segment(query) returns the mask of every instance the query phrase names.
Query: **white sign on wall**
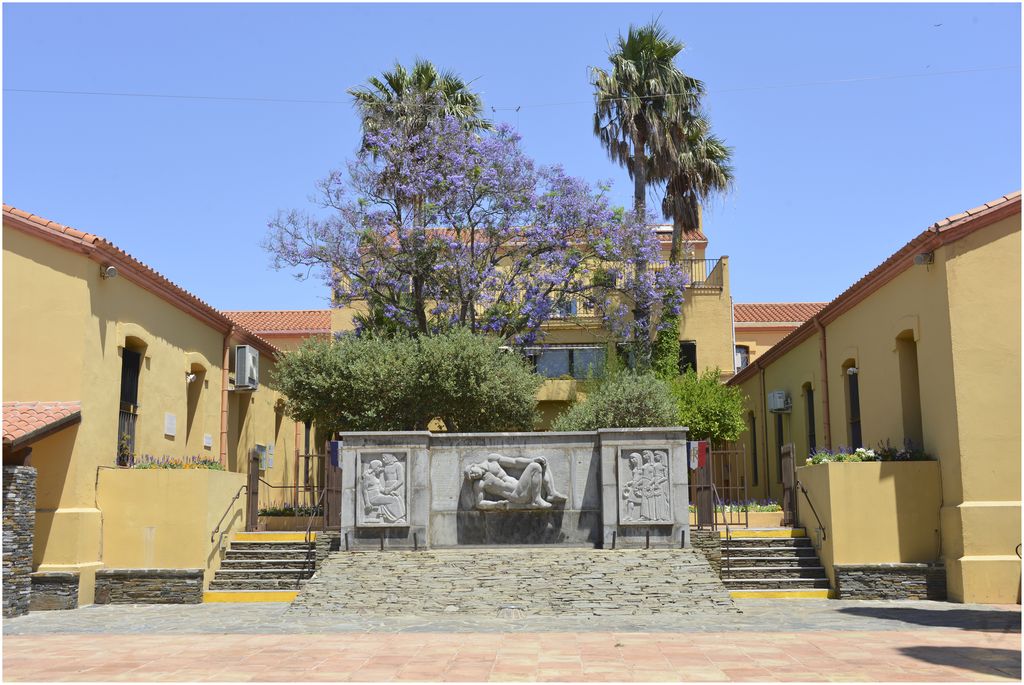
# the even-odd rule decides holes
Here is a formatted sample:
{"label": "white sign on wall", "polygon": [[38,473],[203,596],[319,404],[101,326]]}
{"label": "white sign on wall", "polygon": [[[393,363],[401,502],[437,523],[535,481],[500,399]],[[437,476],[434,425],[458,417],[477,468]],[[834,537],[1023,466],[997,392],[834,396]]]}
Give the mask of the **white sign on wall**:
{"label": "white sign on wall", "polygon": [[208,449],[213,447],[213,439],[211,434],[204,434],[203,439],[203,446]]}
{"label": "white sign on wall", "polygon": [[176,434],[176,415],[171,413],[166,413],[164,418],[165,422],[164,434],[173,438]]}

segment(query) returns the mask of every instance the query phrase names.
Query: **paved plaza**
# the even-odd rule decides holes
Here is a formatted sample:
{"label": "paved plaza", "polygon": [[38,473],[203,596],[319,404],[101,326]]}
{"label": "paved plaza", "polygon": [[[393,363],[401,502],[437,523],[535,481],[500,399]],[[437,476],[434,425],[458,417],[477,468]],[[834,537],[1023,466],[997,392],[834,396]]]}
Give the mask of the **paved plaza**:
{"label": "paved plaza", "polygon": [[156,606],[92,606],[70,611],[41,612],[3,622],[4,680],[17,681],[714,681],[920,681],[1021,680],[1020,608],[917,601],[895,602],[800,600],[737,600],[742,613],[707,617],[681,616],[561,618],[404,617],[302,616],[282,604]]}

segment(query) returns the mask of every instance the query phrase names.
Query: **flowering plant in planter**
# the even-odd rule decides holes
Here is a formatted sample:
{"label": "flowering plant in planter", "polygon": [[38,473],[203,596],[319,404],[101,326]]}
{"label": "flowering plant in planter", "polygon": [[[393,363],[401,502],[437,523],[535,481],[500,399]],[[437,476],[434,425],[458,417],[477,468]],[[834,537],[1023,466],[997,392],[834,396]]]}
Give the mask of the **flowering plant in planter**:
{"label": "flowering plant in planter", "polygon": [[217,460],[201,456],[195,456],[172,458],[166,455],[162,459],[147,454],[137,458],[132,458],[129,466],[134,469],[163,469],[186,470],[199,469],[225,471],[224,465]]}
{"label": "flowering plant in planter", "polygon": [[806,463],[812,465],[827,463],[860,462],[877,461],[881,460],[872,449],[858,448],[851,453],[848,448],[840,447],[835,453],[824,449],[818,450],[807,458]]}

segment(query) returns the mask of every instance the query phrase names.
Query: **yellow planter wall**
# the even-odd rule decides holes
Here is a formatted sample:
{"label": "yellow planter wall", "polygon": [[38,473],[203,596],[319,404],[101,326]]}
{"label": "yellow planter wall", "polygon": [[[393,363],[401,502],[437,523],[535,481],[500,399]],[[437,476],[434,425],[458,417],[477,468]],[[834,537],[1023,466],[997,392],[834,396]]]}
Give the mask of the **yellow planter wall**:
{"label": "yellow planter wall", "polygon": [[[234,496],[245,483],[245,474],[206,470],[128,469],[102,469],[99,474],[97,502],[104,515],[103,542],[103,559],[106,566],[112,568],[201,568],[205,570],[204,588],[220,564],[220,550],[226,548],[231,532],[244,530],[245,493],[232,502]],[[223,516],[219,534],[211,541],[211,535]]]}

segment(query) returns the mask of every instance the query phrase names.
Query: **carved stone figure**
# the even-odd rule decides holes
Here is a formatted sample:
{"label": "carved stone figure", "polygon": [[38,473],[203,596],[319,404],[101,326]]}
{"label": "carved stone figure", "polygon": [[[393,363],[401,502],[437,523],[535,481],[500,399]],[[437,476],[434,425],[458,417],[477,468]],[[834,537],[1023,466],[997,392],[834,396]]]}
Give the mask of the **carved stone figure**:
{"label": "carved stone figure", "polygon": [[359,474],[359,498],[357,523],[363,525],[403,525],[407,523],[406,512],[405,466],[392,454],[385,453],[380,459],[372,458],[364,462],[364,467]]}
{"label": "carved stone figure", "polygon": [[[567,498],[556,490],[546,458],[512,458],[493,453],[480,462],[468,464],[464,472],[472,487],[474,506],[481,510],[537,509],[549,509],[556,503],[564,502]],[[504,468],[522,469],[522,474],[517,478],[508,474]]]}
{"label": "carved stone figure", "polygon": [[638,451],[623,450],[620,454],[618,473],[619,491],[619,510],[620,522],[626,524],[650,524],[672,523],[670,474],[667,452],[663,450],[646,450]]}

